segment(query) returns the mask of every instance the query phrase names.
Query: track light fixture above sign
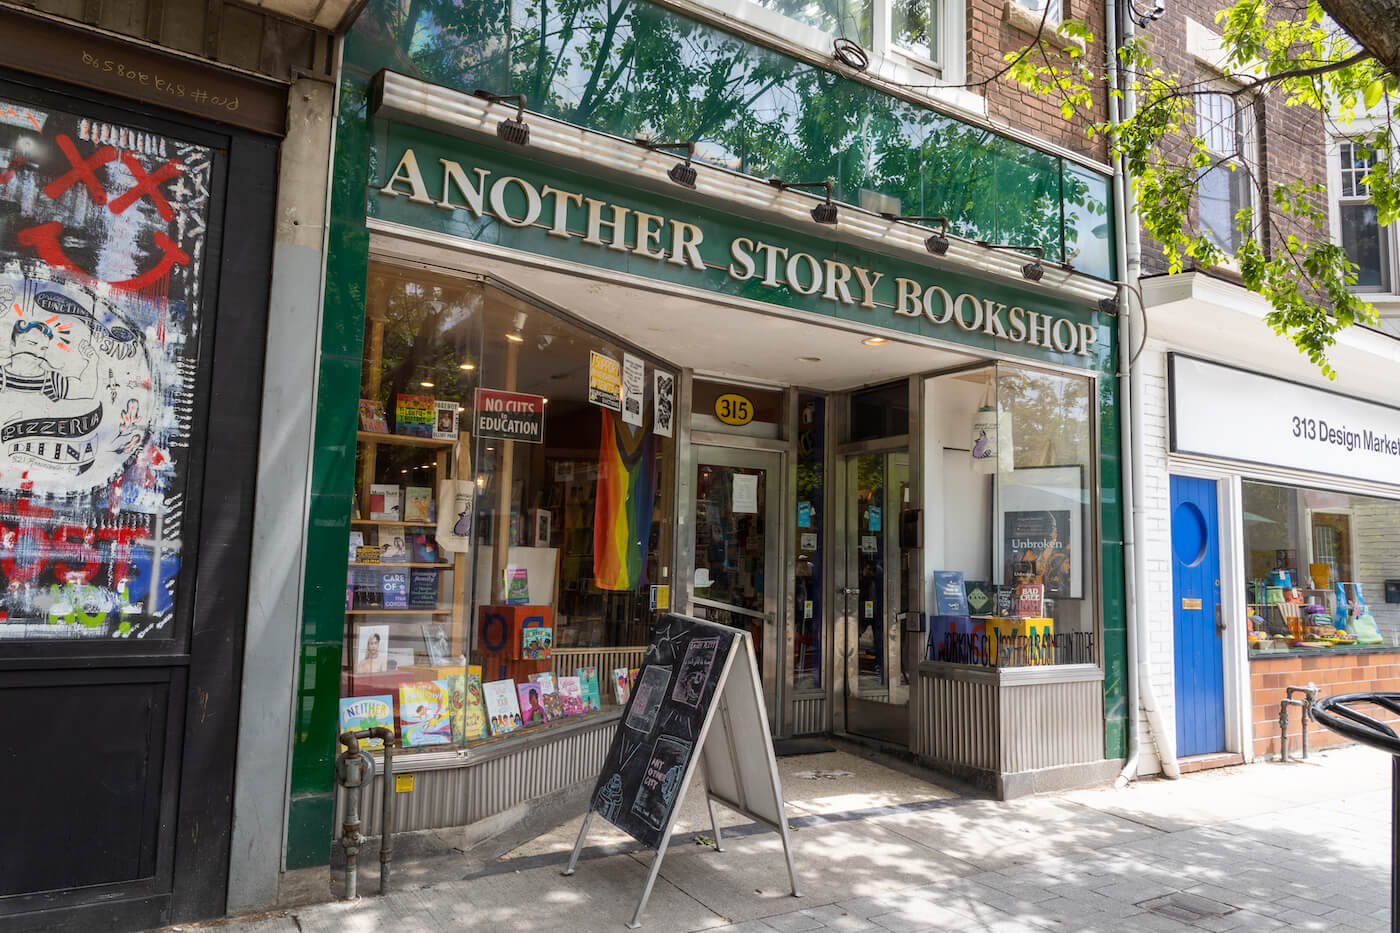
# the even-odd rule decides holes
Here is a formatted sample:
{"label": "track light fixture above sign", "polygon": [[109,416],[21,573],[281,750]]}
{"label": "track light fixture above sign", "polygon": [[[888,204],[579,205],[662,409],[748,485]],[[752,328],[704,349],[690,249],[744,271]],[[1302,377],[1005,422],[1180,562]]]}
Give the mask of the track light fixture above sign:
{"label": "track light fixture above sign", "polygon": [[1025,279],[1034,282],[1040,281],[1045,273],[1042,263],[1044,256],[1043,246],[1031,245],[996,244],[978,239],[977,244],[986,248],[996,250],[1011,250],[1025,252],[1034,252],[1036,257],[1033,261],[1022,266],[1021,273]]}
{"label": "track light fixture above sign", "polygon": [[677,184],[692,189],[696,188],[697,173],[692,163],[695,150],[695,141],[667,143],[658,143],[650,141],[642,137],[637,137],[634,143],[652,151],[661,151],[677,149],[683,149],[687,152],[685,160],[671,167],[667,173],[669,179]]}
{"label": "track light fixture above sign", "polygon": [[838,217],[838,207],[832,200],[832,186],[830,181],[789,183],[778,177],[773,177],[768,180],[769,184],[782,190],[803,189],[824,189],[826,197],[824,202],[819,203],[812,209],[811,214],[813,220],[818,223],[833,225],[837,223]]}
{"label": "track light fixture above sign", "polygon": [[948,218],[941,216],[900,216],[882,211],[881,216],[887,220],[911,223],[930,224],[935,223],[940,224],[939,230],[925,239],[924,244],[927,251],[934,255],[946,255],[950,247],[950,243],[947,237]]}
{"label": "track light fixture above sign", "polygon": [[474,95],[494,103],[516,103],[517,111],[514,120],[508,117],[500,122],[497,127],[497,136],[503,141],[523,146],[529,143],[529,127],[523,122],[523,111],[527,101],[525,95],[499,95],[480,89],[476,89]]}

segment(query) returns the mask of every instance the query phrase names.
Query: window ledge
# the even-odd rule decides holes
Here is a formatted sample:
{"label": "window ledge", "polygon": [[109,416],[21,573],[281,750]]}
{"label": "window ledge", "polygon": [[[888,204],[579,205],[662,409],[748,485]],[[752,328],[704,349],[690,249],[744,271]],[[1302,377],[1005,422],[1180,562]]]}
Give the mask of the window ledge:
{"label": "window ledge", "polygon": [[1041,33],[1042,14],[1031,10],[1015,0],[1005,0],[1003,20],[1014,28],[1034,36],[1039,32],[1045,42],[1062,49],[1074,48],[1083,53],[1086,49],[1086,43],[1079,37],[1065,35],[1060,32],[1058,23],[1045,22],[1047,28]]}

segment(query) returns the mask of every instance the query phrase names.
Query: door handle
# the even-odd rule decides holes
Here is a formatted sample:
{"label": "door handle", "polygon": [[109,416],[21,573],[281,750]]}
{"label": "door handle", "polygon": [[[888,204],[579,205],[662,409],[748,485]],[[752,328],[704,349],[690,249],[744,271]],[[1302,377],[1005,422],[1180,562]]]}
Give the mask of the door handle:
{"label": "door handle", "polygon": [[859,595],[859,589],[855,587],[843,587],[838,590],[839,595],[848,596],[852,596]]}
{"label": "door handle", "polygon": [[1226,627],[1223,619],[1220,605],[1218,601],[1215,606],[1216,627],[1218,636],[1223,637]]}

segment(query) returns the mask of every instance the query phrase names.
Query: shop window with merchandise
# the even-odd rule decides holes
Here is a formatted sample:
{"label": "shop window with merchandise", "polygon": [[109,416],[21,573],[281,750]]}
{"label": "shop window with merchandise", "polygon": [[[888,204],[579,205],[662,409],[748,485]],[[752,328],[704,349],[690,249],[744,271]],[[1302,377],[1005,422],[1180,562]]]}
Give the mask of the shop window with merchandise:
{"label": "shop window with merchandise", "polygon": [[356,506],[350,536],[340,728],[391,726],[405,750],[450,750],[536,733],[612,711],[625,702],[654,620],[669,607],[674,450],[672,436],[674,373],[655,361],[491,280],[372,262],[368,283],[356,470]]}
{"label": "shop window with merchandise", "polygon": [[985,367],[934,377],[927,382],[929,502],[942,513],[942,540],[934,545],[933,587],[926,660],[1004,668],[1098,663],[1096,547],[1094,442],[1095,396],[1092,380],[1002,362]]}
{"label": "shop window with merchandise", "polygon": [[1244,481],[1242,488],[1245,587],[1251,652],[1256,654],[1311,649],[1362,648],[1400,643],[1400,549],[1400,501],[1330,491]]}

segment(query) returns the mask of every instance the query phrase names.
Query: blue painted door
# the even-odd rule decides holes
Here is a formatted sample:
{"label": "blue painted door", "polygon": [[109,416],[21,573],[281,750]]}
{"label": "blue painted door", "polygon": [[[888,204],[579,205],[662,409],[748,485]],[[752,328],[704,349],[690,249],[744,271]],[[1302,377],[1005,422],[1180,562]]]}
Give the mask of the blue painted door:
{"label": "blue painted door", "polygon": [[1223,648],[1219,622],[1222,618],[1216,481],[1172,475],[1170,479],[1176,730],[1179,757],[1225,751]]}

